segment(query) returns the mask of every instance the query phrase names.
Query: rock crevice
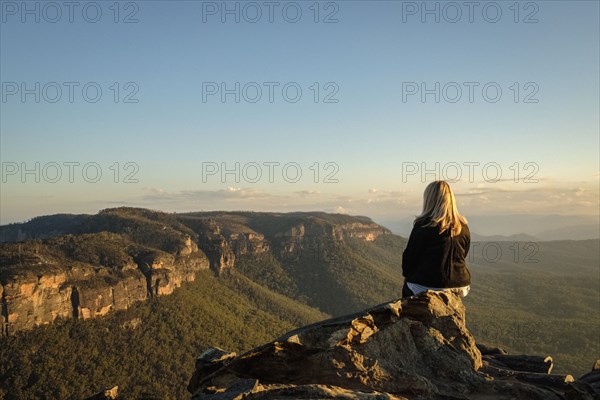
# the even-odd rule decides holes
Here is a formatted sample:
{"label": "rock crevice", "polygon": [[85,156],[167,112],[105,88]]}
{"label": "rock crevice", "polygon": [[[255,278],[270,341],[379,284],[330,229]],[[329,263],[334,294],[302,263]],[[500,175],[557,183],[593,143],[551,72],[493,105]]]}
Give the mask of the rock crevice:
{"label": "rock crevice", "polygon": [[5,294],[4,285],[0,283],[0,335],[8,335],[8,309],[7,300]]}
{"label": "rock crevice", "polygon": [[78,319],[79,317],[79,309],[80,305],[79,298],[79,293],[77,288],[76,287],[72,287],[71,291],[71,295],[72,313],[72,318],[74,319]]}

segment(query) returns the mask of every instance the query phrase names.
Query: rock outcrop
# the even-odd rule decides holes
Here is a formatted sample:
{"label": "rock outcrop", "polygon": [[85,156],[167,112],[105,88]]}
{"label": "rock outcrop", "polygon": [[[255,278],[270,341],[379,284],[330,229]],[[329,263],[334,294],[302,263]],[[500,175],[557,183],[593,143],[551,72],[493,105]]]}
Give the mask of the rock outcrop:
{"label": "rock outcrop", "polygon": [[[3,258],[0,267],[1,334],[6,335],[52,322],[59,318],[87,319],[104,315],[112,311],[128,309],[133,303],[156,296],[170,294],[185,281],[194,281],[197,270],[208,269],[208,258],[189,242],[189,251],[177,254],[170,254],[156,250],[130,249],[133,254],[123,254],[120,260],[104,260],[97,264],[92,260],[83,260],[76,252],[83,251],[86,257],[93,257],[98,250],[82,248],[79,236],[67,236],[49,240],[33,247],[29,244],[2,244]],[[123,237],[105,234],[93,234],[85,237],[85,242],[109,244],[113,241],[117,242],[115,253],[132,245]]]}
{"label": "rock outcrop", "polygon": [[241,213],[209,212],[182,214],[178,216],[179,220],[199,235],[198,244],[210,259],[211,269],[217,274],[235,267],[236,258],[245,255],[258,255],[271,252],[280,259],[288,261],[300,259],[300,257],[313,258],[326,256],[326,249],[330,243],[344,241],[347,237],[367,241],[373,241],[382,235],[391,234],[389,230],[364,217],[355,217],[321,213],[289,213],[285,214],[265,213]]}
{"label": "rock outcrop", "polygon": [[600,399],[600,360],[597,360],[592,368],[592,371],[582,376],[571,385],[566,388],[565,393],[567,400],[596,400]]}
{"label": "rock outcrop", "polygon": [[302,258],[327,259],[327,250],[334,242],[342,242],[346,239],[350,238],[354,238],[366,241],[373,241],[382,235],[391,233],[390,231],[370,221],[352,222],[335,224],[323,223],[323,220],[317,217],[312,217],[307,219],[272,234],[270,237],[272,243],[273,251],[279,258],[287,260],[296,260]]}
{"label": "rock outcrop", "polygon": [[211,349],[200,356],[188,387],[194,399],[354,399],[404,399],[487,400],[491,399],[556,400],[590,400],[598,397],[598,374],[594,372],[576,381],[569,376],[551,374],[552,358],[507,355],[505,351],[476,344],[466,325],[465,310],[460,297],[450,292],[429,292],[380,305],[355,314],[323,321],[290,332],[273,341],[238,356],[220,349]]}
{"label": "rock outcrop", "polygon": [[118,386],[113,386],[115,387],[104,389],[89,397],[84,400],[113,400],[118,398]]}

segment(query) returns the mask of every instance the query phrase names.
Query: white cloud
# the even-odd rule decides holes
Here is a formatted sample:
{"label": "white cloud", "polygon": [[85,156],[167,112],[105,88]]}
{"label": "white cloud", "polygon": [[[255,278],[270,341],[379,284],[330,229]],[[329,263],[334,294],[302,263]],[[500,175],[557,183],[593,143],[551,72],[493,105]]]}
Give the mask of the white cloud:
{"label": "white cloud", "polygon": [[[263,211],[321,211],[390,218],[397,216],[413,215],[421,210],[422,203],[422,190],[411,191],[409,187],[398,190],[388,190],[377,188],[372,188],[350,194],[346,193],[325,193],[315,189],[309,189],[275,193],[252,187],[236,187],[231,186],[212,190],[199,189],[170,192],[160,188],[144,188],[138,202],[141,207],[195,210],[228,210],[239,209]],[[567,183],[547,180],[545,183],[532,184],[508,182],[492,184],[457,185],[453,186],[458,202],[459,210],[466,215],[475,214],[597,214],[599,205],[597,184],[593,182],[575,182]]]}
{"label": "white cloud", "polygon": [[322,193],[321,192],[317,190],[303,190],[301,191],[295,191],[294,193],[301,197],[312,196],[318,195]]}
{"label": "white cloud", "polygon": [[145,187],[141,189],[143,190],[153,194],[163,194],[167,191],[161,188],[149,187]]}
{"label": "white cloud", "polygon": [[334,209],[335,214],[336,213],[345,214],[351,214],[351,209],[340,206],[336,206]]}

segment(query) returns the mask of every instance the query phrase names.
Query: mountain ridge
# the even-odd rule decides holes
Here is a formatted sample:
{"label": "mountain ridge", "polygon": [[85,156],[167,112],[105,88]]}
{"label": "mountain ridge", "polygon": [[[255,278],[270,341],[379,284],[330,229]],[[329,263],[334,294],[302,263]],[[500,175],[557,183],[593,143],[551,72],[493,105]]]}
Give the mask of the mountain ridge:
{"label": "mountain ridge", "polygon": [[185,281],[193,281],[198,270],[209,269],[218,275],[234,267],[237,259],[249,254],[256,257],[271,253],[299,266],[304,259],[314,257],[316,261],[310,273],[319,274],[318,269],[345,238],[373,241],[380,235],[390,235],[389,231],[363,216],[352,217],[340,214],[312,213],[196,212],[181,214],[171,214],[136,208],[105,209],[94,215],[58,215],[38,218],[26,223],[1,227],[3,257],[0,266],[0,281],[2,308],[0,323],[4,335],[51,322],[59,317],[85,319],[104,315],[112,310],[127,309],[133,302],[171,293]]}

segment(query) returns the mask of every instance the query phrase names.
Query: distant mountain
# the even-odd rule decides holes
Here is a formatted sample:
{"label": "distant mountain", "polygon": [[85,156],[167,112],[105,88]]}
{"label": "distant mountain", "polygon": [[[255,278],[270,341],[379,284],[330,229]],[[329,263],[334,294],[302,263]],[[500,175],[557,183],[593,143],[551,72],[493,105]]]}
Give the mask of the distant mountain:
{"label": "distant mountain", "polygon": [[471,232],[471,241],[488,242],[506,241],[521,242],[536,242],[541,240],[534,236],[523,233],[510,235],[495,235],[487,236],[476,234],[478,233]]}
{"label": "distant mountain", "polygon": [[25,223],[16,223],[0,226],[0,243],[9,242],[14,242],[33,239],[44,239],[66,234],[75,230],[73,229],[91,216],[83,214],[56,214],[54,215],[42,216],[36,217]]}
{"label": "distant mountain", "polygon": [[393,220],[389,219],[379,219],[375,221],[391,230],[395,234],[400,235],[404,237],[408,237],[412,229],[415,216],[410,216],[412,217],[407,217]]}
{"label": "distant mountain", "polygon": [[[596,239],[600,238],[600,225],[599,216],[587,215],[546,215],[524,214],[510,214],[506,215],[467,215],[471,232],[476,234],[480,238],[493,241],[502,240],[506,237],[510,240],[534,240],[538,241],[551,240],[575,240]],[[384,219],[378,219],[377,222],[390,229],[393,233],[405,236],[409,236],[414,220],[414,216],[394,220]],[[491,239],[484,238],[489,236]]]}
{"label": "distant mountain", "polygon": [[536,235],[542,240],[566,240],[564,239],[575,240],[596,239],[600,238],[600,225],[596,224],[581,224],[579,225],[574,225],[557,228],[541,231]]}

